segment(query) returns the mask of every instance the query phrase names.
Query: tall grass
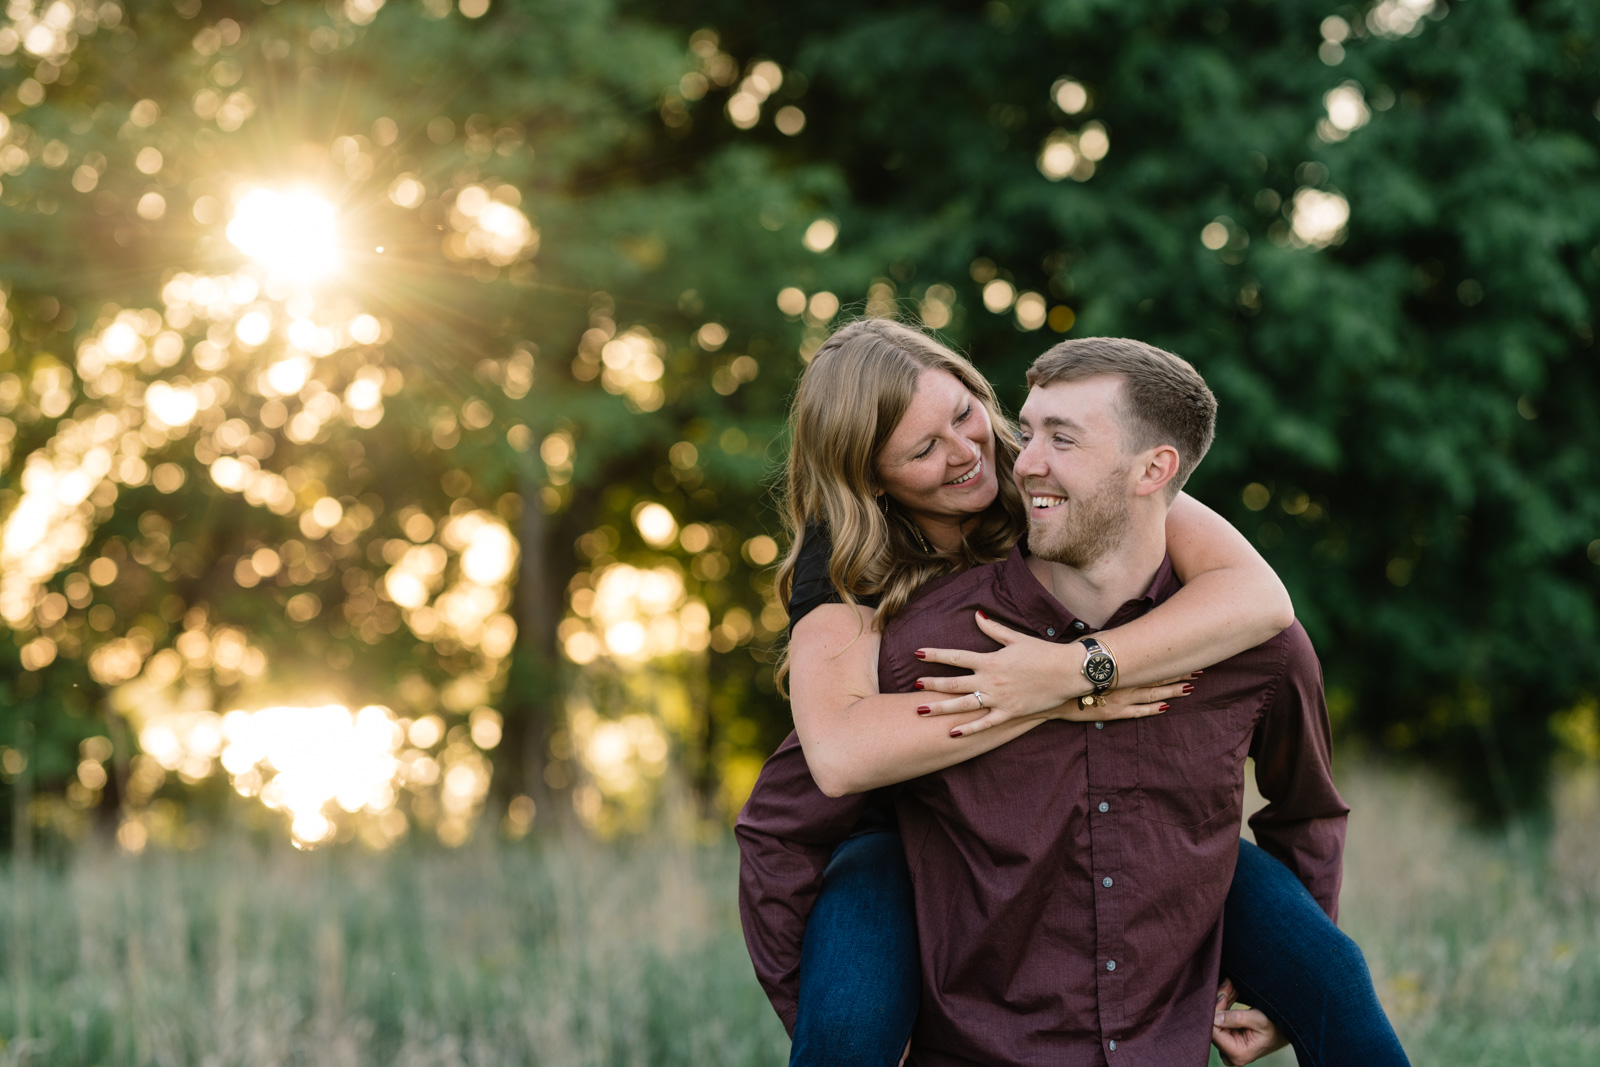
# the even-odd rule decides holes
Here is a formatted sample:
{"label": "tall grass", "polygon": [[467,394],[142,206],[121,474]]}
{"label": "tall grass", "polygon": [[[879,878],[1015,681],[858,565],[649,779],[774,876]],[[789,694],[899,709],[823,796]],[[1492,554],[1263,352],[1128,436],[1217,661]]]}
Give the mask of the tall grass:
{"label": "tall grass", "polygon": [[[1438,783],[1419,773],[1388,770],[1354,759],[1336,764],[1341,791],[1352,806],[1341,900],[1341,926],[1363,948],[1381,1000],[1415,1067],[1586,1067],[1600,1063],[1600,776],[1593,769],[1566,775],[1555,790],[1550,821],[1490,833],[1470,828]],[[1287,1050],[1257,1062],[1269,1067],[1290,1067],[1296,1060]]]}
{"label": "tall grass", "polygon": [[603,846],[582,842],[406,849],[378,856],[351,850],[304,855],[232,841],[201,852],[131,857],[85,848],[56,868],[11,869],[3,954],[8,963],[0,996],[1,1064],[200,1065],[399,1065],[741,1065],[782,1063],[788,1041],[752,976],[733,909],[736,860],[729,847]]}
{"label": "tall grass", "polygon": [[1341,783],[1352,806],[1341,924],[1364,948],[1381,997],[1414,1063],[1445,1065],[1600,1065],[1600,777],[1592,771],[1567,775],[1556,788],[1551,825],[1513,827],[1510,832],[1486,834],[1469,829],[1441,790],[1424,778],[1358,767]]}
{"label": "tall grass", "polygon": [[[507,844],[486,840],[452,851],[418,845],[381,855],[347,849],[305,854],[239,837],[194,852],[129,855],[92,847],[0,872],[6,898],[0,930],[0,1065],[404,1065],[781,1065],[788,1043],[753,978],[733,911],[736,860],[728,841],[705,847],[646,840],[613,847],[576,840]],[[1558,796],[1553,827],[1487,836],[1466,828],[1438,789],[1425,780],[1347,763],[1340,780],[1353,805],[1342,922],[1364,948],[1386,1007],[1416,1065],[1600,1064],[1600,776],[1569,777]]]}

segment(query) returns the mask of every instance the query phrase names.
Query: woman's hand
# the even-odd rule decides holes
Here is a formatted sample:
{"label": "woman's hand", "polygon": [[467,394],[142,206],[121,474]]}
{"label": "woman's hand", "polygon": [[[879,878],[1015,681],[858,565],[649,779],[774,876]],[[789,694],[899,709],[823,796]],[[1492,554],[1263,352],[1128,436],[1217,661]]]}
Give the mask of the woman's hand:
{"label": "woman's hand", "polygon": [[973,714],[987,708],[986,714],[951,730],[952,738],[969,735],[1008,721],[1034,717],[1084,721],[1102,721],[1151,715],[1167,709],[1166,701],[1189,694],[1191,674],[1152,686],[1115,690],[1097,699],[1105,702],[1086,707],[1078,700],[1091,690],[1088,681],[1073,667],[1067,647],[1026,635],[987,618],[980,612],[976,618],[979,628],[1003,647],[991,653],[980,653],[967,650],[930,648],[918,650],[919,659],[973,671],[965,676],[920,678],[918,688],[931,693],[958,694],[918,708],[919,714]]}

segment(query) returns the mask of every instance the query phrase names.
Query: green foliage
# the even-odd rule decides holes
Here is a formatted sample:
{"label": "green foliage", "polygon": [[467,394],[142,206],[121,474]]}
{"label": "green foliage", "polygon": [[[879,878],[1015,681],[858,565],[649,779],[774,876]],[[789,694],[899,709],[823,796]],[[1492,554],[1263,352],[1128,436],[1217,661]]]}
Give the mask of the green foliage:
{"label": "green foliage", "polygon": [[[613,4],[496,0],[480,19],[427,3],[238,3],[184,1],[81,20],[59,64],[14,48],[0,59],[0,105],[25,164],[0,176],[0,262],[10,343],[0,353],[7,446],[0,519],[18,507],[26,459],[111,401],[90,395],[74,354],[121,309],[156,308],[176,272],[223,274],[241,263],[223,231],[239,183],[313,182],[340,204],[349,260],[329,296],[384,322],[383,339],[322,356],[311,379],[340,396],[366,371],[393,372],[376,426],[334,418],[306,442],[271,424],[256,376],[288,351],[281,335],[207,369],[195,355],[208,323],[179,326],[180,357],[125,368],[129,410],[147,383],[225,379],[231,398],[214,407],[269,443],[262,468],[297,472],[293,506],[277,513],[218,490],[207,472],[215,415],[148,448],[148,467],[173,463],[186,477],[172,493],[134,483],[92,500],[83,550],[45,583],[68,607],[18,626],[5,656],[0,743],[33,753],[22,784],[59,792],[89,736],[111,735],[127,757],[95,650],[133,635],[144,663],[198,625],[244,633],[271,665],[261,678],[210,676],[216,706],[327,695],[424,714],[453,678],[476,674],[506,719],[496,781],[540,798],[575,776],[563,717],[570,688],[608,691],[606,656],[576,672],[561,650],[581,618],[570,601],[614,563],[673,568],[710,618],[712,648],[668,658],[690,697],[670,730],[706,811],[730,802],[789,722],[770,680],[770,578],[746,542],[777,527],[767,499],[789,390],[836,297],[846,314],[892,310],[941,325],[1017,403],[1026,364],[1059,335],[1130,334],[1175,350],[1199,366],[1223,402],[1219,441],[1191,489],[1240,524],[1284,576],[1324,659],[1343,728],[1452,764],[1489,809],[1536,799],[1554,739],[1545,722],[1599,690],[1600,496],[1587,478],[1597,446],[1594,294],[1600,278],[1600,209],[1596,203],[1600,20],[1590,4],[1466,0],[1402,26],[1395,5],[1050,1],[987,4]],[[522,559],[507,586],[518,639],[507,657],[423,636],[404,624],[383,583],[410,509],[441,521],[455,508],[499,517],[517,533]],[[503,264],[451,245],[453,197],[467,186],[508,187],[539,239]],[[298,519],[324,495],[371,519],[342,543],[309,537]],[[603,369],[602,344],[633,329],[659,357],[658,381]],[[241,589],[240,561],[293,540],[318,564]],[[705,539],[651,545],[632,521],[640,502],[659,502]],[[74,575],[100,556],[120,562],[117,581],[67,596]],[[982,291],[997,281],[1029,295],[1025,313],[986,310]],[[42,671],[21,671],[17,651],[44,635],[58,654]],[[838,242],[813,253],[801,237],[819,216],[838,220]],[[773,303],[790,286],[813,298],[804,318]],[[1085,90],[1068,114],[1053,93],[1064,77]],[[776,61],[782,84],[754,86],[760,59]],[[308,593],[321,610],[296,622],[288,603]],[[406,178],[420,183],[418,203],[390,193]],[[153,175],[134,166],[145,148],[161,152]]]}
{"label": "green foliage", "polygon": [[[734,150],[700,168],[677,165],[656,151],[658,93],[688,69],[683,38],[591,4],[502,4],[481,21],[393,3],[368,25],[320,4],[146,7],[81,25],[74,46],[51,63],[15,50],[4,58],[10,72],[39,74],[6,97],[23,166],[4,182],[0,274],[9,286],[12,450],[2,509],[20,507],[26,459],[55,457],[68,434],[109,410],[137,430],[146,385],[222,383],[224,396],[138,452],[146,469],[172,465],[183,478],[120,475],[81,506],[86,541],[36,591],[59,608],[17,615],[16,647],[34,640],[32,670],[7,672],[26,701],[12,704],[9,744],[21,751],[73,752],[82,729],[65,725],[40,679],[71,679],[95,709],[189,631],[242,634],[270,665],[264,673],[188,666],[176,685],[208,686],[213,707],[327,699],[462,716],[487,695],[506,715],[501,778],[508,791],[544,792],[545,760],[566,713],[556,635],[572,588],[615,561],[670,559],[715,616],[760,620],[770,582],[752,582],[739,546],[763,528],[758,492],[794,358],[772,361],[757,401],[731,395],[761,368],[730,377],[730,362],[794,350],[789,327],[768,311],[786,265],[809,255],[791,241],[750,241],[728,224],[730,206],[798,215],[829,179],[814,167],[776,175],[762,154]],[[98,383],[73,352],[108,328],[119,309],[162,308],[173,277],[227,274],[241,259],[222,229],[244,188],[310,183],[340,203],[346,266],[315,294],[318,320],[364,312],[384,323],[381,340],[344,345],[313,363],[307,384],[278,397],[259,375],[297,351],[279,332],[297,297],[265,290],[256,304],[279,318],[261,347],[234,339],[229,315],[166,320],[177,346]],[[408,516],[437,531],[464,510],[514,523],[523,562],[509,583],[519,639],[510,656],[403,625],[383,578],[404,549]],[[451,207],[460,188],[479,188],[520,209],[538,232],[520,253],[495,259],[463,245],[473,226]],[[277,507],[218,491],[219,425],[237,419],[252,465],[289,480]],[[699,550],[717,561],[691,568],[693,551],[653,551],[637,539],[630,514],[641,497],[667,501],[681,524],[709,523]],[[600,347],[632,329],[671,369],[659,385],[601,367]],[[383,418],[362,424],[348,392],[363,380],[383,381]],[[318,393],[345,399],[344,413],[299,433],[294,421]],[[353,526],[318,534],[305,518],[318,499],[336,500]],[[77,760],[51,756],[24,773],[50,791],[69,779]],[[689,336],[714,315],[732,336],[721,354],[691,345]],[[119,564],[115,582],[91,591],[82,574],[98,556]],[[257,585],[248,570],[257,551],[275,552],[284,565]],[[745,688],[763,663],[741,654],[729,682]],[[119,671],[94,657],[109,644],[138,655]],[[67,368],[54,400],[44,396],[45,366]],[[452,702],[450,685],[466,676],[482,680]],[[694,445],[675,466],[667,454],[677,441]],[[710,737],[692,714],[681,736]],[[738,642],[772,633],[744,624]],[[739,255],[704,254],[743,242]]]}
{"label": "green foliage", "polygon": [[[952,285],[959,301],[950,331],[1015,401],[1024,369],[1051,335],[1019,336],[1015,318],[981,311],[980,288],[991,274],[1074,310],[1072,335],[1134,335],[1186,355],[1209,379],[1223,404],[1218,442],[1191,488],[1242,526],[1286,579],[1350,715],[1344,725],[1456,766],[1484,807],[1503,812],[1538,798],[1552,738],[1544,722],[1597,688],[1600,503],[1584,462],[1599,449],[1593,295],[1600,277],[1600,209],[1596,203],[1600,23],[1590,5],[1554,3],[1524,7],[1475,0],[1437,9],[1402,35],[1381,10],[1306,3],[1018,4],[791,8],[781,24],[712,4],[696,11],[738,47],[796,64],[810,80],[800,152],[833,158],[850,184],[839,254],[877,269],[915,301],[932,282]],[[1103,123],[1110,150],[1086,181],[1047,181],[1037,157],[1054,130],[1077,133]],[[1345,198],[1349,223],[1307,248],[1291,226],[1302,189]],[[1068,116],[1050,98],[1062,76],[1087,88],[1087,107]],[[1318,57],[1333,14],[1348,32],[1333,66]],[[1339,129],[1329,108],[1354,100],[1360,104]]]}

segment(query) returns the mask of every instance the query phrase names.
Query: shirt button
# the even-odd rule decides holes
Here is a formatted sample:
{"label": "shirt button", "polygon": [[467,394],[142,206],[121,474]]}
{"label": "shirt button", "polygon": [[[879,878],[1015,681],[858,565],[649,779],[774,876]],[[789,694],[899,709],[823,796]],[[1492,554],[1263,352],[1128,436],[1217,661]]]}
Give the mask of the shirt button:
{"label": "shirt button", "polygon": [[1108,888],[1113,887],[1113,879],[1109,876],[1103,877],[1102,883],[1103,887]]}
{"label": "shirt button", "polygon": [[1109,1042],[1108,1046],[1110,1051],[1116,1051],[1117,1045],[1116,1041],[1114,1039]]}
{"label": "shirt button", "polygon": [[1104,722],[1096,722],[1095,725],[1096,729],[1103,730],[1104,726]]}
{"label": "shirt button", "polygon": [[1106,971],[1114,971],[1117,965],[1115,960],[1108,960],[1106,964]]}
{"label": "shirt button", "polygon": [[1086,628],[1086,624],[1083,621],[1079,620],[1073,623],[1073,627],[1075,630],[1082,631]]}
{"label": "shirt button", "polygon": [[1101,813],[1105,813],[1109,811],[1109,804],[1103,801],[1098,804],[1098,809]]}
{"label": "shirt button", "polygon": [[1046,632],[1047,636],[1052,637],[1056,636],[1056,629],[1053,627],[1047,627]]}

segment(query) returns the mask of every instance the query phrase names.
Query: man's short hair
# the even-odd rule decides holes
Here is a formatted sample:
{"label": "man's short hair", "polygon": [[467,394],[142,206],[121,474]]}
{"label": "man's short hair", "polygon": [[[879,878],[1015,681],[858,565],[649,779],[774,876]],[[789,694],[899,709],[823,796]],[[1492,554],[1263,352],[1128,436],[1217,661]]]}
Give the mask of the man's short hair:
{"label": "man's short hair", "polygon": [[1175,497],[1208,450],[1214,435],[1217,401],[1198,372],[1184,359],[1145,343],[1125,338],[1086,338],[1063,341],[1038,357],[1026,375],[1031,388],[1113,374],[1123,380],[1120,417],[1125,431],[1125,446],[1131,453],[1168,443],[1177,449],[1180,459],[1178,470],[1168,486],[1168,499]]}

